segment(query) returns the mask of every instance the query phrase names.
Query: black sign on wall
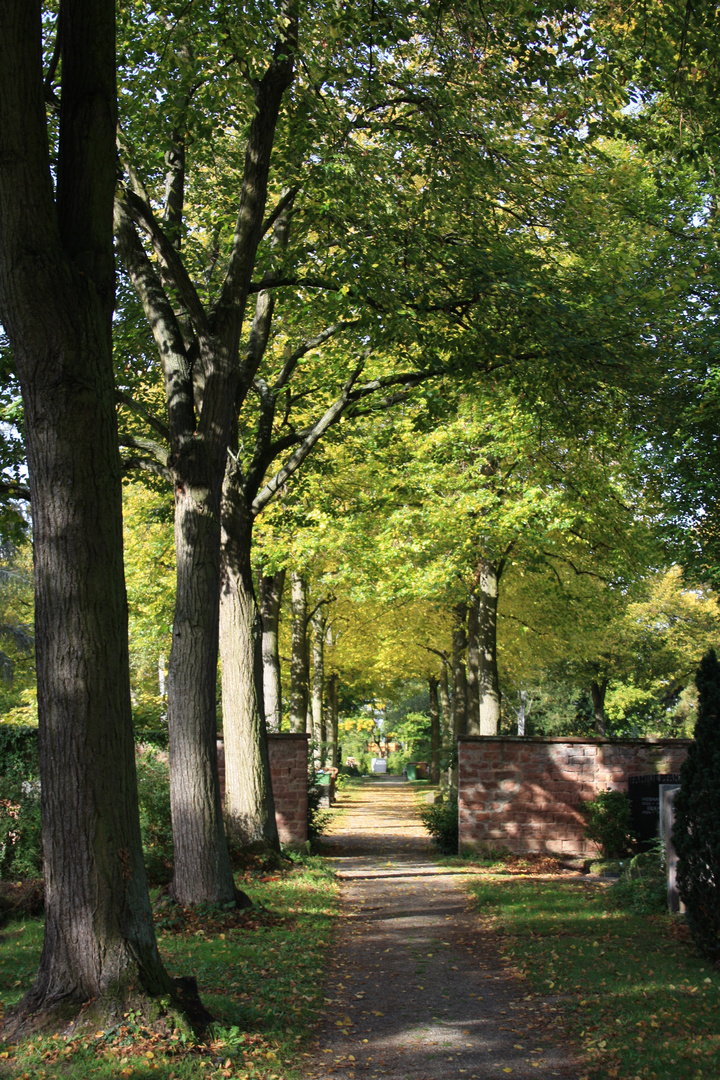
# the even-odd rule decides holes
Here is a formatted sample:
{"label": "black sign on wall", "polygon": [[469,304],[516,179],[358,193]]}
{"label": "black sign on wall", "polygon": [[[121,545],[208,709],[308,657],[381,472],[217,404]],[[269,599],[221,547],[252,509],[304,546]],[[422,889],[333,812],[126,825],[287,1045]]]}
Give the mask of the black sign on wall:
{"label": "black sign on wall", "polygon": [[680,775],[676,773],[654,774],[628,776],[628,792],[631,803],[631,814],[633,831],[642,844],[646,845],[659,835],[659,798],[660,786],[669,784],[676,785],[680,784]]}

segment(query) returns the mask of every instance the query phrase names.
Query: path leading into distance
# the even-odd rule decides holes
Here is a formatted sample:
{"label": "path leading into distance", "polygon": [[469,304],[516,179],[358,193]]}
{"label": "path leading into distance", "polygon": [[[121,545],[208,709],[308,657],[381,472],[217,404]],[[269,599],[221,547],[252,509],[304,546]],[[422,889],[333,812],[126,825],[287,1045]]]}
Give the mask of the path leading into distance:
{"label": "path leading into distance", "polygon": [[414,789],[399,779],[373,779],[342,794],[340,802],[345,809],[326,837],[326,851],[341,881],[342,925],[326,990],[326,1010],[307,1070],[310,1079],[489,1080],[504,1078],[556,1077],[578,1080],[580,1070],[563,1038],[556,1004],[529,994],[524,984],[506,971],[499,954],[473,912],[460,882],[465,871],[438,867],[431,859],[428,837],[418,818]]}

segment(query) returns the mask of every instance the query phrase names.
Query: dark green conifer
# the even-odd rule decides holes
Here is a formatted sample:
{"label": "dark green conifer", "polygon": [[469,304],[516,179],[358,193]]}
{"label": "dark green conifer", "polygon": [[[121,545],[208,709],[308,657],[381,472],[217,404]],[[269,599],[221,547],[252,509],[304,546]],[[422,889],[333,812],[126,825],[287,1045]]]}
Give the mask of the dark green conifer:
{"label": "dark green conifer", "polygon": [[676,797],[674,839],[678,857],[678,889],[686,907],[688,923],[694,941],[702,955],[714,962],[720,959],[720,666],[714,651],[710,650],[702,659],[696,678],[699,699],[698,714],[693,743],[681,771],[681,788]]}

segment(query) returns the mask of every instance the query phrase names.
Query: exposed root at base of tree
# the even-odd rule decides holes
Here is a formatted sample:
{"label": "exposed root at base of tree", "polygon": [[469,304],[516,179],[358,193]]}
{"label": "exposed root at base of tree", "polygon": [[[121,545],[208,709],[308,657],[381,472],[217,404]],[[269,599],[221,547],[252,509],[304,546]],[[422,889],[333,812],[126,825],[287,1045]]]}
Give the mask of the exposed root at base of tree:
{"label": "exposed root at base of tree", "polygon": [[170,993],[154,996],[137,990],[131,986],[123,993],[117,988],[100,997],[85,1001],[69,996],[56,1000],[38,999],[31,989],[13,1010],[8,1012],[0,1025],[0,1042],[7,1044],[36,1036],[58,1035],[70,1039],[116,1030],[127,1023],[151,1032],[161,1039],[178,1038],[192,1041],[202,1036],[214,1019],[201,1001],[195,977],[173,978]]}
{"label": "exposed root at base of tree", "polygon": [[164,932],[182,935],[189,934],[202,934],[211,937],[216,934],[235,929],[254,929],[260,926],[275,925],[284,921],[283,917],[274,914],[261,907],[234,904],[224,905],[201,904],[190,907],[183,907],[166,895],[158,898],[154,906],[155,922],[156,927]]}

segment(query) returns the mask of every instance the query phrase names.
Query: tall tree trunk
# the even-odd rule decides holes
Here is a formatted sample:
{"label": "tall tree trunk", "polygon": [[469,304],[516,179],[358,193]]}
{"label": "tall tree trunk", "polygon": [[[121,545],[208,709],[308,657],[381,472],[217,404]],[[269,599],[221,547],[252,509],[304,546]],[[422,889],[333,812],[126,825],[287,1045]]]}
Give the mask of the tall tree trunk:
{"label": "tall tree trunk", "polygon": [[292,571],[291,578],[292,620],[291,631],[291,700],[290,704],[291,730],[297,733],[306,731],[308,704],[308,683],[307,678],[308,668],[307,645],[307,597],[305,581],[299,573]]}
{"label": "tall tree trunk", "polygon": [[438,678],[430,677],[428,681],[431,728],[431,745],[430,778],[431,782],[437,784],[440,776],[440,718],[438,692]]}
{"label": "tall tree trunk", "polygon": [[466,604],[460,603],[453,608],[452,661],[453,682],[452,699],[452,728],[451,763],[449,773],[449,786],[452,792],[457,792],[458,774],[457,756],[459,736],[465,734],[467,729],[467,680],[465,662],[465,652],[467,644],[466,626],[467,608]]}
{"label": "tall tree trunk", "polygon": [[279,732],[281,727],[282,707],[281,672],[279,650],[279,618],[286,573],[284,569],[269,575],[260,575],[259,598],[262,623],[263,689],[266,722],[268,730],[272,732]]}
{"label": "tall tree trunk", "polygon": [[605,737],[606,731],[605,698],[609,680],[606,676],[599,684],[596,680],[592,680],[590,685],[593,708],[595,734],[600,737]]}
{"label": "tall tree trunk", "polygon": [[453,627],[453,693],[452,706],[453,728],[453,741],[457,740],[459,736],[467,733],[467,679],[465,661],[465,654],[467,646],[466,621],[467,617],[467,604],[459,603],[453,609],[454,622]]}
{"label": "tall tree trunk", "polygon": [[122,539],[121,482],[114,400],[111,330],[113,300],[112,203],[115,178],[115,103],[114,4],[109,0],[68,0],[63,8],[62,82],[56,200],[53,193],[47,138],[41,48],[41,8],[37,0],[5,0],[0,9],[0,317],[9,337],[21,383],[33,518],[36,648],[45,886],[45,937],[36,981],[7,1022],[2,1036],[15,1038],[32,1023],[64,1025],[90,1002],[83,1015],[94,1025],[111,1015],[119,1019],[132,995],[172,993],[172,985],[157,952],[141,848],[132,731]]}
{"label": "tall tree trunk", "polygon": [[328,750],[329,764],[337,769],[339,760],[338,747],[338,722],[339,718],[338,705],[338,673],[332,673],[329,677],[327,683],[327,697],[328,701],[327,714],[327,732],[329,745]]}
{"label": "tall tree trunk", "polygon": [[478,600],[478,628],[480,652],[479,678],[480,716],[480,734],[487,736],[498,735],[500,718],[500,692],[497,659],[497,612],[500,578],[503,565],[484,560],[479,567],[477,592]]}
{"label": "tall tree trunk", "polygon": [[[441,738],[443,751],[446,761],[452,757],[452,711],[449,682],[449,666],[447,662],[443,661],[440,668],[439,685],[439,694],[441,713]],[[451,775],[452,769],[444,769],[441,774],[440,783],[443,790],[451,781]]]}
{"label": "tall tree trunk", "polygon": [[477,736],[480,732],[480,695],[479,684],[480,652],[478,610],[478,597],[471,592],[468,605],[467,646],[468,665],[467,674],[467,734]]}
{"label": "tall tree trunk", "polygon": [[220,645],[226,773],[225,811],[228,830],[233,841],[246,849],[279,848],[269,761],[268,744],[262,693],[263,681],[261,620],[254,593],[251,566],[252,516],[238,487],[237,465],[229,458],[222,508],[222,573],[220,599]]}
{"label": "tall tree trunk", "polygon": [[187,468],[185,482],[175,484],[175,538],[177,565],[176,599],[168,677],[169,764],[174,856],[173,897],[185,906],[206,902],[220,904],[232,903],[236,892],[224,831],[217,762],[216,682],[218,650],[219,516],[217,499],[193,477],[191,468]]}
{"label": "tall tree trunk", "polygon": [[323,756],[323,703],[324,681],[324,647],[326,627],[326,618],[322,608],[318,608],[311,619],[313,634],[312,641],[313,663],[312,696],[312,741],[314,748],[314,758],[316,767],[321,767]]}

